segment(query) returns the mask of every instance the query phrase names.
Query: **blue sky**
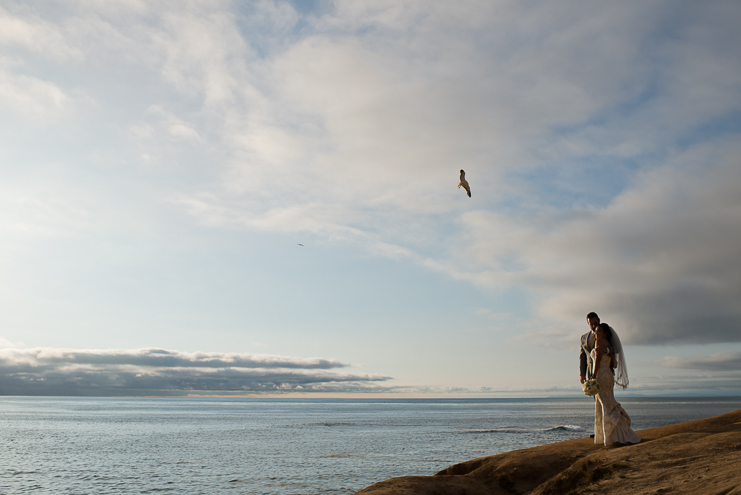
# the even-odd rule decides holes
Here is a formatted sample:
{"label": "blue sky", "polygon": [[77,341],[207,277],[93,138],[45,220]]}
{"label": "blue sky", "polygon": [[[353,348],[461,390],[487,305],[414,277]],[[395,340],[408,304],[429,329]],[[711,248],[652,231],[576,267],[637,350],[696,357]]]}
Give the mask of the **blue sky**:
{"label": "blue sky", "polygon": [[[586,312],[596,311],[619,332],[626,347],[633,394],[736,394],[741,392],[741,140],[740,6],[735,2],[456,2],[159,2],[78,0],[73,2],[0,1],[0,369],[0,393],[143,394],[450,396],[540,396],[579,393],[577,351]],[[456,188],[460,168],[466,169],[473,198]]]}

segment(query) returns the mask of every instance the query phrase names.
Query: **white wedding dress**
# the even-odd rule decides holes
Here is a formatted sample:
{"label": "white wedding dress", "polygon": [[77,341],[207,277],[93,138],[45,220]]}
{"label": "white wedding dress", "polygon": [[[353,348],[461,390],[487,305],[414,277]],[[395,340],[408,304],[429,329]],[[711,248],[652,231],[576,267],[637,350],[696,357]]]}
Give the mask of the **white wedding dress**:
{"label": "white wedding dress", "polygon": [[[595,433],[594,440],[596,444],[613,445],[614,443],[631,444],[639,443],[642,439],[630,428],[631,419],[619,403],[615,400],[613,391],[615,379],[610,367],[610,356],[602,355],[600,367],[593,376],[599,385],[599,391],[595,398]],[[593,349],[590,354],[595,363],[596,354]]]}

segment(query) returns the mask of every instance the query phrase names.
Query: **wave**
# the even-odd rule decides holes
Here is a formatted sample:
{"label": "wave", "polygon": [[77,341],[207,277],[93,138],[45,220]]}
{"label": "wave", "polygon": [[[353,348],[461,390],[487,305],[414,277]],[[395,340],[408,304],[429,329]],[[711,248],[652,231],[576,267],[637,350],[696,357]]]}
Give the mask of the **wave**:
{"label": "wave", "polygon": [[553,427],[547,428],[529,429],[517,427],[506,427],[487,429],[466,430],[461,433],[472,434],[499,433],[517,434],[530,433],[556,432],[560,431],[569,432],[583,432],[586,430],[580,426],[572,425],[560,425]]}
{"label": "wave", "polygon": [[558,431],[579,432],[583,432],[586,430],[583,428],[578,426],[572,425],[562,425],[550,428],[543,430],[544,431]]}
{"label": "wave", "polygon": [[514,427],[501,427],[503,428],[484,429],[466,430],[461,433],[473,433],[477,434],[482,433],[530,433],[536,431],[544,431],[542,430],[530,430],[522,428]]}

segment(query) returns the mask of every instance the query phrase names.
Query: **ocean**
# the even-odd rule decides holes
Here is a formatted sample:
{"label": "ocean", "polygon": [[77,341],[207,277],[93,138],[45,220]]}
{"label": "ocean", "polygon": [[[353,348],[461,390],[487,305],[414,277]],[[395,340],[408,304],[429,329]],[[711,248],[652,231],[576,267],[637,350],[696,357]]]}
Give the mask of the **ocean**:
{"label": "ocean", "polygon": [[[197,494],[278,494],[282,495],[351,494],[375,482],[402,475],[430,475],[452,464],[506,451],[586,436],[592,432],[593,404],[591,398],[535,399],[455,399],[403,400],[94,398],[0,397],[0,494],[135,494],[158,493]],[[635,430],[713,416],[741,408],[741,397],[725,398],[618,398],[633,420]]]}

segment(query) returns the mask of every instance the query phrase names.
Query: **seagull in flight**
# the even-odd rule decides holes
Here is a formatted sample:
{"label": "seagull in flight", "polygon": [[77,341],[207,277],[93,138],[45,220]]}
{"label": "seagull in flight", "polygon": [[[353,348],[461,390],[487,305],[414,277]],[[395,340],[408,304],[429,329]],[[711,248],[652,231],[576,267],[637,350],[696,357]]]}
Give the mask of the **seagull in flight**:
{"label": "seagull in flight", "polygon": [[460,173],[460,179],[457,187],[459,188],[463,187],[466,190],[468,197],[471,197],[471,192],[470,187],[468,183],[465,178],[465,172],[461,168]]}
{"label": "seagull in flight", "polygon": [[296,244],[299,246],[302,246],[303,248],[304,245],[300,243]]}

